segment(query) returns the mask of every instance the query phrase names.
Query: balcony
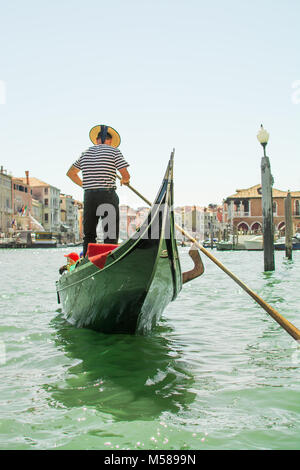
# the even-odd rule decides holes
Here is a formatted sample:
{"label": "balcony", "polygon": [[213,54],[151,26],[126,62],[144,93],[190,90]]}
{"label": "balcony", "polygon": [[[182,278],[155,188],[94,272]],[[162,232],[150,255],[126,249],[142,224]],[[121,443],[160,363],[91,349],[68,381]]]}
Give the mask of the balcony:
{"label": "balcony", "polygon": [[233,217],[235,218],[239,217],[241,218],[246,217],[250,217],[250,212],[240,211],[234,211],[233,213]]}

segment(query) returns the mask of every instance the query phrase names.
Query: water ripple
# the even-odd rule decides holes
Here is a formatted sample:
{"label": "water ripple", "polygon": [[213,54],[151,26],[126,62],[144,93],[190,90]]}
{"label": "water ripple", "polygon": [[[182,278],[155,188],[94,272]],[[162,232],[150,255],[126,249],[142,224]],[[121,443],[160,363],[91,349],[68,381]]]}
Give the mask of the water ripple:
{"label": "water ripple", "polygon": [[[0,264],[5,288],[0,294],[0,360],[0,402],[1,406],[0,445],[2,449],[281,449],[299,449],[299,434],[300,348],[249,296],[211,262],[205,259],[205,275],[186,285],[176,301],[169,306],[156,330],[146,338],[124,335],[104,335],[92,331],[75,329],[65,322],[56,302],[55,283],[65,250],[1,250]],[[276,253],[276,272],[262,273],[262,253],[233,252],[213,253],[231,270],[263,298],[296,325],[300,326],[299,300],[300,253],[295,252],[293,262],[287,262],[281,253]],[[180,251],[183,269],[191,268],[187,248]]]}

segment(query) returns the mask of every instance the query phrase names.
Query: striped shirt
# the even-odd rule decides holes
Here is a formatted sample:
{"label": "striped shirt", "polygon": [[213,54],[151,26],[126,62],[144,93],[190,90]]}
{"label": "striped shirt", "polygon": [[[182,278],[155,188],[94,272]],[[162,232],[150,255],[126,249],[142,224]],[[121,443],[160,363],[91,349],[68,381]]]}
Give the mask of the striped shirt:
{"label": "striped shirt", "polygon": [[119,149],[110,146],[105,144],[98,145],[94,145],[81,154],[80,158],[72,165],[82,171],[83,181],[83,189],[111,188],[116,189],[116,171],[129,166]]}

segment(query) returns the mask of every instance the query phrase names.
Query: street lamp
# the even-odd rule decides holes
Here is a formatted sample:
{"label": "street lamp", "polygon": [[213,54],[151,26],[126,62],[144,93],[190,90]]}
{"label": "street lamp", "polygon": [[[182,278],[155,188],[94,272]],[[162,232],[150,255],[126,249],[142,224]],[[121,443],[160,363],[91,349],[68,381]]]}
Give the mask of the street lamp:
{"label": "street lamp", "polygon": [[257,135],[257,139],[263,147],[264,151],[264,156],[261,161],[261,175],[262,197],[262,207],[263,229],[264,259],[264,265],[265,271],[275,271],[274,248],[274,235],[273,212],[273,204],[272,193],[273,179],[271,171],[270,161],[266,154],[266,148],[269,138],[269,134],[262,125]]}
{"label": "street lamp", "polygon": [[264,128],[262,124],[261,123],[261,127],[257,135],[257,138],[261,145],[263,146],[264,150],[264,155],[266,158],[266,146],[268,143],[269,138],[269,134]]}

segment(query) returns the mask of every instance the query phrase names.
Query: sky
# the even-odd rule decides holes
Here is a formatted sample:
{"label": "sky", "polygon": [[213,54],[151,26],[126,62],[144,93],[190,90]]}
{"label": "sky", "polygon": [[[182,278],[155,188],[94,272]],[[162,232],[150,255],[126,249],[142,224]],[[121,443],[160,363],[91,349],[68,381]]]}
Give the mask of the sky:
{"label": "sky", "polygon": [[[82,190],[67,178],[66,173],[72,164],[91,144],[88,136],[90,128],[97,124],[106,124],[115,128],[122,137],[120,149],[130,165],[131,184],[148,199],[153,200],[161,182],[171,151],[175,147],[174,189],[176,205],[200,205],[217,204],[237,190],[259,184],[262,149],[256,138],[261,122],[271,135],[266,152],[270,158],[275,188],[283,190],[300,190],[299,156],[300,152],[300,4],[299,0],[216,0],[208,2],[203,0],[116,0],[109,2],[98,0],[54,0],[50,2],[31,0],[0,1],[0,164],[15,176],[25,176],[25,172],[57,187],[63,192],[82,200]],[[118,191],[121,203],[137,207],[145,204],[127,188],[122,187]]]}

